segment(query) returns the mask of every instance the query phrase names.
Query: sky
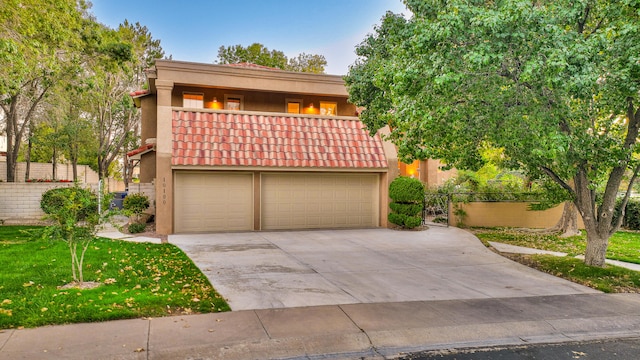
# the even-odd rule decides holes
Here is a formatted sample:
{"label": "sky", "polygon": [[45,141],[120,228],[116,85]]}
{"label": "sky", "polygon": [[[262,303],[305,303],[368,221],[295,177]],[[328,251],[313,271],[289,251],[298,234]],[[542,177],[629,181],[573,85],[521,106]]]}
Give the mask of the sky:
{"label": "sky", "polygon": [[219,47],[238,45],[247,46],[255,42],[261,43],[269,49],[283,51],[290,59],[301,53],[324,55],[328,63],[324,71],[329,74],[344,75],[356,59],[355,46],[362,42],[387,11],[409,14],[401,0],[326,0],[316,1],[294,0],[193,0],[189,1],[173,0],[92,0],[92,12],[100,23],[115,28],[125,20],[146,26],[154,39],[159,39],[166,56],[172,55],[173,60],[207,63],[213,63],[217,58]]}

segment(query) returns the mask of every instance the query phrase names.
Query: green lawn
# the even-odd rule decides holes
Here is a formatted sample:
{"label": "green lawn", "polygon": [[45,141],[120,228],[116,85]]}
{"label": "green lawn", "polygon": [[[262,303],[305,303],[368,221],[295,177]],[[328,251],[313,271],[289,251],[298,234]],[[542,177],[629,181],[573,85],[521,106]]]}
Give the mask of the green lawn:
{"label": "green lawn", "polygon": [[0,329],[22,327],[32,327],[51,324],[86,322],[142,317],[154,317],[181,314],[229,311],[228,305],[214,290],[208,280],[181,250],[170,244],[145,244],[105,239],[97,239],[91,243],[85,259],[84,281],[95,281],[103,284],[98,288],[85,290],[74,288],[64,290],[59,288],[72,280],[70,256],[66,243],[59,241],[33,239],[27,232],[38,231],[39,227],[0,226],[0,263],[3,269],[0,273]]}
{"label": "green lawn", "polygon": [[[556,235],[538,234],[507,229],[484,229],[478,228],[471,231],[488,246],[488,241],[498,242],[538,249],[556,251],[568,253],[568,257],[557,257],[549,255],[504,255],[531,267],[593,288],[605,292],[629,292],[640,293],[640,272],[614,266],[608,266],[601,268],[586,266],[582,260],[576,259],[572,256],[584,254],[586,246],[586,237],[584,233],[582,235],[568,238],[562,238]],[[606,258],[640,264],[640,233],[620,231],[610,238],[607,254]]]}
{"label": "green lawn", "polygon": [[[473,231],[481,240],[498,242],[544,250],[564,252],[572,256],[584,254],[586,246],[586,236],[584,233],[580,236],[566,238],[562,238],[555,235],[530,233],[506,229],[473,229]],[[640,233],[633,232],[619,231],[610,238],[607,254],[608,259],[617,260],[640,264]]]}

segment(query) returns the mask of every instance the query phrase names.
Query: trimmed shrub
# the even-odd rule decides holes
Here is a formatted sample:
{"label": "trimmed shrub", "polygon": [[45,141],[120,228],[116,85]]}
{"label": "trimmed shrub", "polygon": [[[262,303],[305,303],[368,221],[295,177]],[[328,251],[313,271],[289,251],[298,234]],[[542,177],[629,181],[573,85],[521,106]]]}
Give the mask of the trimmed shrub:
{"label": "trimmed shrub", "polygon": [[149,199],[146,195],[139,193],[133,193],[135,194],[130,194],[125,197],[123,201],[123,209],[131,214],[135,215],[139,215],[144,211],[149,208],[150,204]]}
{"label": "trimmed shrub", "polygon": [[422,217],[418,216],[415,216],[411,217],[407,217],[404,222],[404,226],[407,228],[414,228],[420,226],[422,223]]}
{"label": "trimmed shrub", "polygon": [[389,206],[392,211],[387,218],[392,223],[407,228],[414,228],[421,225],[422,221],[421,213],[423,209],[423,205],[425,193],[424,186],[419,180],[406,177],[398,177],[389,185],[389,196],[393,201]]}
{"label": "trimmed shrub", "polygon": [[143,232],[146,228],[146,224],[138,223],[130,223],[128,227],[128,232],[132,234],[137,233]]}
{"label": "trimmed shrub", "polygon": [[403,214],[410,216],[420,215],[424,207],[422,203],[404,203],[392,202],[389,206],[394,213]]}
{"label": "trimmed shrub", "polygon": [[424,185],[417,179],[406,177],[399,177],[392,181],[389,187],[389,196],[394,202],[401,203],[422,203],[424,200],[424,193],[425,195]]}

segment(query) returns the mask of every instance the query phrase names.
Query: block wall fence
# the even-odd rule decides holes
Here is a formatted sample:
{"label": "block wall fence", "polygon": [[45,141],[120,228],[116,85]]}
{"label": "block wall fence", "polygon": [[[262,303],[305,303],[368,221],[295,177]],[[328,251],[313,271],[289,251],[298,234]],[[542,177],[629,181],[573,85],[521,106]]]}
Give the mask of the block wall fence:
{"label": "block wall fence", "polygon": [[[41,219],[45,214],[40,208],[40,201],[43,193],[52,188],[65,187],[72,187],[73,183],[0,183],[0,224],[12,225],[21,224],[38,224],[42,223]],[[155,186],[150,183],[142,184],[130,184],[129,193],[142,193],[148,196],[153,207],[155,203]],[[88,185],[95,192],[98,188],[97,184]]]}

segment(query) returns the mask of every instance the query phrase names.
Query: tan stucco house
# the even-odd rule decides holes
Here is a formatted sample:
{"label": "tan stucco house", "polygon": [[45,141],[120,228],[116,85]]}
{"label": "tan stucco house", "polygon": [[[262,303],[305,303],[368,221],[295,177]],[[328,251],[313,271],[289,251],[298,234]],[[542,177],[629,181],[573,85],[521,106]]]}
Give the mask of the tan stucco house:
{"label": "tan stucco house", "polygon": [[395,148],[391,144],[383,142],[379,134],[371,136],[358,119],[355,106],[347,101],[348,95],[341,76],[289,72],[250,64],[220,65],[158,60],[153,68],[148,71],[149,89],[131,94],[142,110],[142,147],[128,153],[131,161],[140,161],[140,182],[154,182],[156,191],[156,232],[163,234],[191,232],[326,228],[385,227],[387,223],[388,199],[388,184],[399,172]]}

